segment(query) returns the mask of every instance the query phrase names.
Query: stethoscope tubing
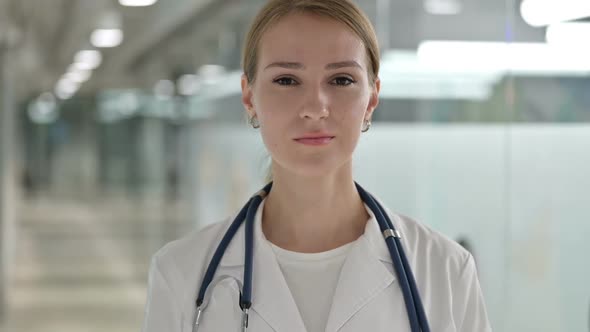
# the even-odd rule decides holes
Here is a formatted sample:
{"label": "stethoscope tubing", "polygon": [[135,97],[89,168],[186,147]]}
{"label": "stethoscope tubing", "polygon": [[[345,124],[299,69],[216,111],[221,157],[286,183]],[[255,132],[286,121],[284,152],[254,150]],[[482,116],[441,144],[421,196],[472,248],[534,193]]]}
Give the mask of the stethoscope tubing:
{"label": "stethoscope tubing", "polygon": [[[406,272],[410,286],[415,303],[416,310],[419,317],[419,321],[426,326],[421,326],[424,332],[430,331],[428,324],[428,320],[424,310],[424,308],[413,273],[411,269],[401,241],[399,238],[392,239],[396,242],[400,255],[403,264],[407,273]],[[390,219],[387,213],[384,214],[385,219],[389,226],[393,229],[393,224]],[[375,200],[376,203],[380,209],[380,211],[385,211],[379,202]]]}
{"label": "stethoscope tubing", "polygon": [[200,307],[203,303],[206,291],[213,279],[214,275],[226,249],[244,220],[249,206],[253,199],[254,198],[250,198],[244,207],[240,211],[230,226],[217,247],[205,273],[204,277],[201,283],[201,287],[196,302],[197,307]]}
{"label": "stethoscope tubing", "polygon": [[[396,273],[400,283],[400,287],[402,291],[410,325],[412,332],[428,332],[430,331],[413,275],[405,254],[399,237],[390,236],[385,238]],[[395,228],[384,208],[368,193],[359,185],[355,183],[357,189],[363,200],[373,212],[382,232],[390,229],[395,231]]]}
{"label": "stethoscope tubing", "polygon": [[[254,246],[254,225],[256,213],[261,203],[272,188],[272,181],[249,200],[237,215],[218,245],[203,278],[196,302],[197,308],[197,314],[194,324],[198,327],[206,291],[213,279],[216,271],[225,251],[241,225],[245,220],[245,259],[242,291],[240,293],[240,306],[244,313],[243,332],[248,327],[248,312],[252,303],[252,285]],[[403,295],[410,326],[412,332],[430,332],[428,322],[418,290],[415,279],[403,248],[399,235],[397,236],[385,236],[385,241],[390,253]],[[391,220],[380,203],[355,182],[356,187],[362,199],[374,213],[380,228],[384,235],[390,231],[394,234],[399,234],[395,229]]]}

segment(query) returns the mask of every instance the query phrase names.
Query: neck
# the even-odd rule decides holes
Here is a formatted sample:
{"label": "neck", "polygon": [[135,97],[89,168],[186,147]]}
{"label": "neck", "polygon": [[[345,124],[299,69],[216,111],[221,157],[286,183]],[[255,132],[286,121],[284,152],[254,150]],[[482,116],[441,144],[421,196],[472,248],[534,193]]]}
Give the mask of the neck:
{"label": "neck", "polygon": [[262,226],[263,232],[268,240],[279,247],[289,250],[308,253],[326,251],[354,241],[362,234],[369,216],[357,191],[353,181],[351,167],[347,167],[335,174],[306,178],[279,170],[273,169],[274,175],[273,187],[265,202],[262,220]]}

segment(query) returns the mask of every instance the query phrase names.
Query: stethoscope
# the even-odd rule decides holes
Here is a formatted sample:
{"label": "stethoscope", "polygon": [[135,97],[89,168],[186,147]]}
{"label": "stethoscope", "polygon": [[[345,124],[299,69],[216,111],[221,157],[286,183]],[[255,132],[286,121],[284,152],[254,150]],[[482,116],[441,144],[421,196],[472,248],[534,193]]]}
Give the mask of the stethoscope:
{"label": "stethoscope", "polygon": [[[249,312],[251,307],[253,259],[254,223],[256,213],[260,204],[270,191],[272,186],[272,181],[249,200],[239,213],[221,240],[208,266],[201,284],[196,304],[196,313],[193,331],[197,332],[204,308],[204,301],[207,290],[213,279],[218,266],[229,244],[239,228],[245,220],[245,259],[243,281],[243,285],[239,284],[241,290],[239,304],[242,311],[242,331],[247,332]],[[361,198],[374,214],[384,237],[391,256],[404,298],[410,325],[412,332],[431,332],[414,277],[400,241],[401,235],[394,227],[388,215],[380,204],[359,185],[355,183],[356,187]]]}

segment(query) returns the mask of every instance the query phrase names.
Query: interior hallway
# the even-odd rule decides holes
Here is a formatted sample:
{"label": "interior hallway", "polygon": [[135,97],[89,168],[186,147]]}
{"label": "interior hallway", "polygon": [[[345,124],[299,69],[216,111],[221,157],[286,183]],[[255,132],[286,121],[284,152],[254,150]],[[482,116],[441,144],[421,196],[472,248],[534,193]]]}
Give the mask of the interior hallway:
{"label": "interior hallway", "polygon": [[164,241],[175,237],[181,224],[174,217],[177,206],[163,206],[153,201],[149,204],[113,198],[102,202],[81,202],[46,200],[29,200],[19,212],[14,277],[12,281],[6,319],[1,326],[1,332],[44,332],[95,331],[128,332],[140,330],[143,314],[149,257]]}

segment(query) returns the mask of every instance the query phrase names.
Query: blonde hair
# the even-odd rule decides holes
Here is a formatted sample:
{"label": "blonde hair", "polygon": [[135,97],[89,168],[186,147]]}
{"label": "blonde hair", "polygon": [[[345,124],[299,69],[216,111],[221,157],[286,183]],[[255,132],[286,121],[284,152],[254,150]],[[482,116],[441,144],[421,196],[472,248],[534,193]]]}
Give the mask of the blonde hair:
{"label": "blonde hair", "polygon": [[379,54],[379,48],[376,33],[370,21],[360,8],[350,0],[270,0],[261,10],[256,17],[249,31],[245,41],[242,56],[242,64],[243,70],[250,84],[255,81],[258,62],[259,44],[264,33],[273,25],[288,15],[297,13],[304,14],[311,14],[332,19],[344,24],[361,39],[366,49],[368,61],[368,73],[370,85],[374,84],[378,76],[380,63]]}

